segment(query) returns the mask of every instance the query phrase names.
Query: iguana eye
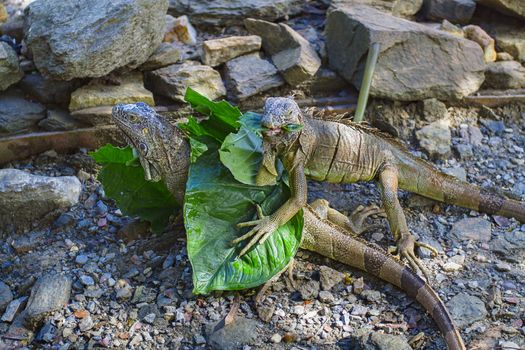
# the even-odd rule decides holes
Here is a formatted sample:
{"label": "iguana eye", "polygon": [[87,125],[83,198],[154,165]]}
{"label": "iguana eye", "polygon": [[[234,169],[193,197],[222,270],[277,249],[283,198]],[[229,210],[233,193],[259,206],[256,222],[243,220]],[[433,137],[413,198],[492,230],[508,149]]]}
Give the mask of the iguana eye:
{"label": "iguana eye", "polygon": [[148,148],[146,144],[144,143],[140,143],[139,146],[140,151],[145,155],[147,154],[148,150]]}
{"label": "iguana eye", "polygon": [[129,118],[130,122],[135,123],[137,123],[139,120],[138,116],[134,114],[130,115]]}

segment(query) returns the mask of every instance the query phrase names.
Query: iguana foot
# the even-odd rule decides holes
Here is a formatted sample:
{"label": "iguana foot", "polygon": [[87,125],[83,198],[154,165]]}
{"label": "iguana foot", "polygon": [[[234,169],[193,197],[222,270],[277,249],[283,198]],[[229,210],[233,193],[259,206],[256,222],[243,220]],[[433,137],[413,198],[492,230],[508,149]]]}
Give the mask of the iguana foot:
{"label": "iguana foot", "polygon": [[258,204],[257,207],[257,211],[259,219],[251,221],[244,222],[237,224],[238,229],[239,228],[254,226],[251,230],[242,236],[233,240],[231,244],[236,244],[251,237],[252,237],[248,243],[242,250],[239,254],[239,257],[242,257],[250,248],[256,244],[260,244],[264,243],[271,234],[278,229],[278,224],[273,220],[271,216],[264,216],[262,209]]}
{"label": "iguana foot", "polygon": [[287,272],[288,276],[287,276],[293,288],[296,289],[296,285],[294,280],[293,277],[293,271],[295,260],[292,258],[285,268],[279,272],[275,275],[263,285],[255,297],[255,302],[258,303],[260,302],[266,292],[271,286],[271,285],[279,279],[285,271]]}
{"label": "iguana foot", "polygon": [[416,241],[411,234],[403,234],[397,243],[396,252],[402,259],[406,259],[409,264],[414,271],[421,271],[427,281],[430,281],[430,274],[425,266],[421,263],[420,259],[416,256],[415,251],[416,246],[423,247],[429,249],[432,253],[433,256],[437,256],[438,252],[435,248],[427,244]]}
{"label": "iguana foot", "polygon": [[367,218],[373,215],[379,215],[386,218],[386,214],[384,210],[376,205],[371,205],[367,206],[359,205],[350,215],[347,222],[346,226],[355,233],[359,235],[367,231],[383,227],[379,224],[365,225],[364,223]]}

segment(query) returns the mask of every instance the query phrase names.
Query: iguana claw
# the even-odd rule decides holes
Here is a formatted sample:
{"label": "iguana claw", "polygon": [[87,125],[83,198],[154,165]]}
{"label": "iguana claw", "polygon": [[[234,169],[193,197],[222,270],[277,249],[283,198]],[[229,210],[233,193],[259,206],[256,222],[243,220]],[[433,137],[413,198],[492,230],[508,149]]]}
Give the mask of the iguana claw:
{"label": "iguana claw", "polygon": [[438,252],[435,248],[427,244],[415,241],[414,237],[410,234],[403,234],[397,243],[396,252],[400,257],[406,259],[409,264],[414,271],[421,271],[427,281],[430,281],[430,274],[427,268],[421,263],[419,258],[415,255],[415,248],[419,246],[429,249],[432,253],[433,256],[437,256]]}
{"label": "iguana claw", "polygon": [[259,219],[245,222],[238,223],[237,226],[239,228],[254,226],[251,230],[242,236],[233,240],[231,244],[236,244],[253,236],[253,237],[248,243],[242,250],[239,254],[239,257],[242,257],[250,248],[256,244],[260,244],[264,243],[269,236],[278,228],[278,225],[272,220],[271,216],[264,216],[262,209],[258,204],[257,206],[257,211]]}

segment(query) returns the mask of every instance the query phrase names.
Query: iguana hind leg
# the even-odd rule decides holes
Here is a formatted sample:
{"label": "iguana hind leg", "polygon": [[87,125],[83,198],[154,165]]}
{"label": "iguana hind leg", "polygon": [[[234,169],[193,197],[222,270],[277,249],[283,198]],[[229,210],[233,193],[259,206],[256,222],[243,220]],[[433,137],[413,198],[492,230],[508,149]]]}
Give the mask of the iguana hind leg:
{"label": "iguana hind leg", "polygon": [[399,202],[397,194],[398,188],[398,171],[392,164],[387,164],[383,166],[379,176],[379,184],[383,203],[390,227],[392,233],[397,245],[397,252],[402,258],[406,259],[414,271],[420,270],[429,281],[429,275],[427,270],[421,263],[415,253],[416,246],[422,246],[432,251],[434,255],[438,254],[436,249],[424,243],[417,242],[409,231],[404,213]]}

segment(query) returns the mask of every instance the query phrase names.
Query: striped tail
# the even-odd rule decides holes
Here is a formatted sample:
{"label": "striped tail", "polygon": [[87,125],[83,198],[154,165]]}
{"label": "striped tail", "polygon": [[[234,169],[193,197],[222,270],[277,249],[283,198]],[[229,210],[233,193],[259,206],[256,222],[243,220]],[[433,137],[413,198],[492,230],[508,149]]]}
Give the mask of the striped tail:
{"label": "striped tail", "polygon": [[397,166],[400,173],[399,184],[400,188],[432,199],[485,213],[491,215],[498,215],[516,219],[525,224],[525,202],[521,202],[516,200],[507,198],[497,193],[479,188],[479,187],[460,180],[455,177],[445,174],[437,170],[430,164],[409,154],[397,154],[398,158],[398,162]]}
{"label": "striped tail", "polygon": [[398,287],[417,300],[431,315],[445,339],[449,350],[462,350],[466,349],[460,334],[441,299],[425,281],[398,260],[379,249],[371,246],[365,241],[357,237],[351,235],[348,231],[321,218],[311,207],[307,206],[304,210],[304,224],[302,248],[316,252],[330,258],[367,272]]}

